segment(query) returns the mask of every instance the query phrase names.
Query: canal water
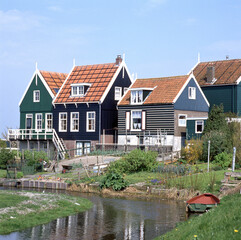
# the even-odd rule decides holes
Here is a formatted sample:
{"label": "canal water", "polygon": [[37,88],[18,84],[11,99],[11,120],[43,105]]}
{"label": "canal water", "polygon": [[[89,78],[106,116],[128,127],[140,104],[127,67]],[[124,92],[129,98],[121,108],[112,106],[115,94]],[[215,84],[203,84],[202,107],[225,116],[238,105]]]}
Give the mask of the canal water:
{"label": "canal water", "polygon": [[103,197],[93,194],[75,193],[69,193],[68,194],[86,198],[93,202],[93,207],[85,212],[63,218],[60,218],[49,223],[41,225],[18,232],[15,232],[8,235],[0,235],[0,240],[83,240],[120,240],[144,240],[142,239],[150,240],[174,228],[178,222],[186,220],[185,206],[184,202],[160,199],[142,200],[134,198],[111,198]]}

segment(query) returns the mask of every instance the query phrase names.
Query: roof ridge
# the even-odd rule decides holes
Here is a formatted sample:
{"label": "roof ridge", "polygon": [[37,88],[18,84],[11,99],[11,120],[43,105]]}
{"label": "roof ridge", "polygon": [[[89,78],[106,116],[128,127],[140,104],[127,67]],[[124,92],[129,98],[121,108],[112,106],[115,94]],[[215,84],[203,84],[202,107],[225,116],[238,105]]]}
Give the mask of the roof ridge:
{"label": "roof ridge", "polygon": [[209,63],[222,62],[235,61],[241,61],[241,59],[227,59],[229,60],[223,59],[225,60],[219,60],[207,61],[203,61],[199,63]]}
{"label": "roof ridge", "polygon": [[149,79],[153,80],[157,80],[168,79],[176,78],[187,77],[190,75],[186,74],[188,75],[181,75],[173,76],[163,77],[149,78],[139,78],[136,80],[151,80]]}
{"label": "roof ridge", "polygon": [[[75,67],[85,67],[89,66],[102,65],[115,65],[115,63],[113,62],[111,63],[104,63],[94,64],[80,65],[75,65]],[[116,66],[118,66],[117,64]]]}
{"label": "roof ridge", "polygon": [[67,74],[69,73],[58,72],[50,71],[42,70],[38,70],[41,72],[52,73],[63,74]]}

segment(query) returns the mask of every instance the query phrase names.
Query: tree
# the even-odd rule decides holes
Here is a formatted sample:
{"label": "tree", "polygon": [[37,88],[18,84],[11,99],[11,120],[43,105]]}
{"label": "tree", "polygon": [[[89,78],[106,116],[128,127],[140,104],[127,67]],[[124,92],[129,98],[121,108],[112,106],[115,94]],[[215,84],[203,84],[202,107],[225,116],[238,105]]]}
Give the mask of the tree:
{"label": "tree", "polygon": [[223,111],[223,105],[218,106],[214,104],[210,112],[204,129],[202,138],[203,142],[203,160],[207,161],[208,153],[208,140],[212,141],[211,142],[210,153],[210,160],[213,160],[215,156],[223,152],[231,153],[232,146],[231,135],[229,129],[228,124],[225,118],[225,115]]}

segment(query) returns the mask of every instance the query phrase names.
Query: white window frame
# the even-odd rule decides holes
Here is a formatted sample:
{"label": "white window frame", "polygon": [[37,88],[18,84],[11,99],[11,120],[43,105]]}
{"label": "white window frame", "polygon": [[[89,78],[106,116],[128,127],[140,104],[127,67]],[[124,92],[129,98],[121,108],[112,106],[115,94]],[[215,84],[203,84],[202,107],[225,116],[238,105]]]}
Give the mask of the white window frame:
{"label": "white window frame", "polygon": [[[33,102],[40,102],[40,90],[34,90],[33,93]],[[38,99],[37,96],[37,92],[38,94]]]}
{"label": "white window frame", "polygon": [[[59,132],[67,132],[67,128],[68,118],[67,112],[60,112],[59,115]],[[62,129],[61,121],[62,122],[63,121],[66,120],[66,129]],[[66,119],[61,119],[61,115],[66,115]]]}
{"label": "white window frame", "polygon": [[[143,90],[132,90],[131,93],[131,104],[135,105],[136,103],[136,105],[144,103],[143,102]],[[139,92],[140,94],[142,99],[139,101]],[[132,97],[135,95],[135,98]],[[136,102],[133,101],[136,99]]]}
{"label": "white window frame", "polygon": [[[95,132],[96,118],[96,112],[94,111],[89,111],[91,112],[86,112],[86,132]],[[89,129],[89,120],[94,120],[94,124],[93,125],[94,129]],[[89,113],[94,114],[94,118],[89,118],[89,114],[88,116]]]}
{"label": "white window frame", "polygon": [[[142,114],[142,110],[138,109],[134,109],[136,110],[132,110],[131,113],[131,131],[141,131],[142,129],[142,123],[143,125],[142,119],[143,115]],[[137,129],[133,128],[133,112],[140,112],[141,114],[141,122],[140,125],[141,123],[140,129]]]}
{"label": "white window frame", "polygon": [[[185,114],[179,114],[178,116],[178,126],[181,127],[186,127],[187,119],[187,115]],[[180,123],[180,118],[179,120],[180,117],[183,116],[185,117],[185,123],[185,124]],[[184,120],[184,119],[181,119],[182,120]]]}
{"label": "white window frame", "polygon": [[[41,132],[42,131],[42,127],[43,119],[42,113],[36,113],[35,116],[35,131],[37,132]],[[41,116],[40,120],[39,118],[38,120],[38,116]],[[39,126],[39,122],[40,124],[40,129]]]}
{"label": "white window frame", "polygon": [[[78,132],[79,130],[79,112],[71,112],[71,122],[70,131],[73,132]],[[74,129],[74,125],[75,126],[73,122],[75,120],[77,120],[77,129]],[[75,114],[77,114],[77,118],[73,118],[74,113]]]}
{"label": "white window frame", "polygon": [[188,90],[188,98],[190,99],[194,99],[195,101],[196,97],[196,87],[189,87]]}
{"label": "white window frame", "polygon": [[[48,132],[52,131],[53,127],[53,114],[51,113],[46,113],[45,116],[45,128],[46,132]],[[50,123],[51,127],[52,128],[48,128],[48,122],[51,121],[51,125]],[[48,116],[51,116],[50,120],[49,118],[48,120]]]}
{"label": "white window frame", "polygon": [[[201,134],[203,132],[204,128],[204,121],[202,120],[196,120],[195,123],[195,133],[197,134]],[[201,122],[202,124],[202,131],[197,131],[198,122]]]}
{"label": "white window frame", "polygon": [[116,85],[115,90],[115,95],[114,99],[118,101],[121,99],[122,95],[122,87],[117,87]]}
{"label": "white window frame", "polygon": [[[71,85],[71,96],[74,97],[83,97],[84,95],[84,85]],[[74,88],[76,88],[76,93],[74,92]]]}

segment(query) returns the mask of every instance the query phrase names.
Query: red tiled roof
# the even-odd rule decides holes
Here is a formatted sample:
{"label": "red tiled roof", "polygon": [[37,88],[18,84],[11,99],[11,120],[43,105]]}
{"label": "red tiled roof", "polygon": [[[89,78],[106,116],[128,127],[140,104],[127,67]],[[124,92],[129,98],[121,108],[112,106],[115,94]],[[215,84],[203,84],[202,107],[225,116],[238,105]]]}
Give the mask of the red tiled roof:
{"label": "red tiled roof", "polygon": [[[237,80],[241,75],[241,59],[233,59],[231,60],[216,61],[208,62],[202,62],[197,65],[193,70],[194,75],[200,86],[215,85],[235,84]],[[210,66],[214,66],[215,68],[215,76],[214,76],[217,80],[213,83],[207,83],[207,67]]]}
{"label": "red tiled roof", "polygon": [[[110,63],[108,64],[101,64],[81,66],[76,66],[71,73],[60,92],[55,100],[55,103],[65,103],[88,102],[98,102],[101,98],[117,70],[119,66],[114,63]],[[71,84],[75,84],[77,83],[87,83],[91,84],[87,92],[84,97],[71,97]]]}
{"label": "red tiled roof", "polygon": [[[164,104],[173,103],[174,100],[177,95],[187,80],[189,76],[187,75],[183,75],[185,76],[178,76],[159,78],[137,79],[134,83],[131,88],[154,88],[151,93],[144,102],[143,104],[157,104],[159,103]],[[131,91],[128,91],[118,105],[129,105],[130,103]]]}
{"label": "red tiled roof", "polygon": [[66,78],[67,78],[68,74],[64,73],[53,72],[45,71],[40,70],[40,72],[43,77],[50,88],[55,97],[56,93],[57,95],[57,89],[60,89]]}

